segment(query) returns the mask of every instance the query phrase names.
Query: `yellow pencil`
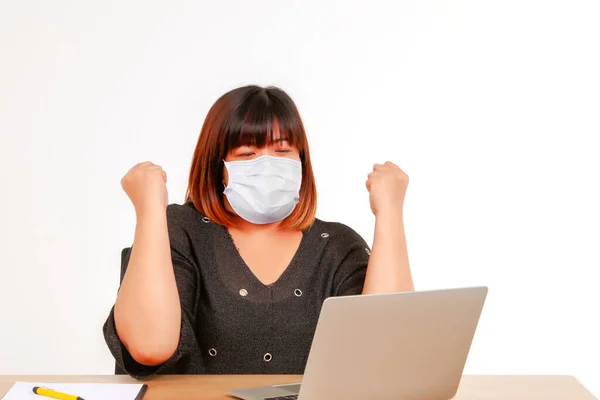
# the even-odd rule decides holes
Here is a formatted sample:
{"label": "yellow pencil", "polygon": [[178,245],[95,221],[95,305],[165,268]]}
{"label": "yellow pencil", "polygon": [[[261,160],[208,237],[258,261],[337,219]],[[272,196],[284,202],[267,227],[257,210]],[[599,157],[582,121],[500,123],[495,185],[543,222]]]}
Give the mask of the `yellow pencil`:
{"label": "yellow pencil", "polygon": [[35,386],[33,389],[33,392],[38,395],[56,399],[61,400],[85,400],[79,396],[58,392],[48,388],[39,387]]}

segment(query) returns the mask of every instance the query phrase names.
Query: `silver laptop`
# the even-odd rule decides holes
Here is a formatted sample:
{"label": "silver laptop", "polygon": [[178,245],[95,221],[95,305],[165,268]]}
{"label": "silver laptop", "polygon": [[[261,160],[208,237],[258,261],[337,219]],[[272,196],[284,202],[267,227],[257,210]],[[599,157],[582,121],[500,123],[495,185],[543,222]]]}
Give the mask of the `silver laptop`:
{"label": "silver laptop", "polygon": [[243,400],[288,399],[310,400],[355,399],[407,399],[448,400],[456,395],[471,345],[487,294],[487,286],[430,291],[338,297],[328,298],[323,305],[301,383],[274,386],[236,389],[229,392],[230,396]]}

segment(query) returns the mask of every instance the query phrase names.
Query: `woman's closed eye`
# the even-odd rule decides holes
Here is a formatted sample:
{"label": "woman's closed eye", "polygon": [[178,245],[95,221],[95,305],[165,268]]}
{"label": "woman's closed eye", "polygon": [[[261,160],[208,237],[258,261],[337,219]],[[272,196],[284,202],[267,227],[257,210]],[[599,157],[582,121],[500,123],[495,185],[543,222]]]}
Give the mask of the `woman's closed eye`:
{"label": "woman's closed eye", "polygon": [[231,152],[231,155],[236,158],[246,158],[254,156],[256,154],[255,149],[252,148],[248,146],[243,146],[239,148],[238,148]]}

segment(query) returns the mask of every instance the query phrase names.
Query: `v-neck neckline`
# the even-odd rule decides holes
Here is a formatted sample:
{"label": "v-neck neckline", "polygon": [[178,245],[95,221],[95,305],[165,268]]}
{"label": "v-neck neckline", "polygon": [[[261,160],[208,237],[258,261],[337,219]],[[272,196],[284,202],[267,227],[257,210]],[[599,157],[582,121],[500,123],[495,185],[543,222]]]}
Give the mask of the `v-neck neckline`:
{"label": "v-neck neckline", "polygon": [[225,236],[226,236],[229,249],[234,253],[237,260],[241,265],[247,276],[262,288],[271,288],[281,283],[292,271],[297,264],[297,260],[304,247],[307,240],[307,232],[304,230],[301,231],[302,236],[299,244],[290,262],[279,276],[274,282],[267,284],[261,281],[246,262],[239,251],[231,234],[226,227],[222,227]]}

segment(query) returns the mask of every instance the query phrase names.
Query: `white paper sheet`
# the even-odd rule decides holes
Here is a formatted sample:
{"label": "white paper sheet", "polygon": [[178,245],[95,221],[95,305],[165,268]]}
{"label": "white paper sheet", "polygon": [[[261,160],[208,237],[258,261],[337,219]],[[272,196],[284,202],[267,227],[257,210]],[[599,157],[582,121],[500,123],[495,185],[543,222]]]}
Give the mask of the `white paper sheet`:
{"label": "white paper sheet", "polygon": [[16,382],[5,396],[0,400],[45,400],[50,398],[38,395],[33,393],[33,386],[45,387],[56,391],[78,396],[86,400],[135,400],[142,388],[144,384],[121,384],[99,383],[51,383],[29,382]]}

